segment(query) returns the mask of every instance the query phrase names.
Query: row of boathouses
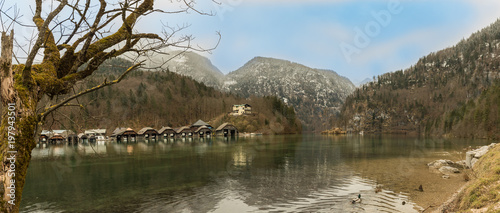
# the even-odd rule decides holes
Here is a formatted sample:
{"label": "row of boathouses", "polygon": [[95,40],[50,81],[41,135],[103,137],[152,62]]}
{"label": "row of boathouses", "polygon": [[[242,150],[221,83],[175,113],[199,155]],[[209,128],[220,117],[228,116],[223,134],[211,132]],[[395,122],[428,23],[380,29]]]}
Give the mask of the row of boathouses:
{"label": "row of boathouses", "polygon": [[169,138],[192,137],[208,137],[217,136],[232,137],[237,136],[239,132],[235,126],[231,124],[227,123],[221,124],[218,128],[214,129],[211,125],[201,120],[199,120],[189,126],[178,127],[180,128],[163,127],[159,130],[149,127],[145,127],[140,130],[136,132],[136,131],[130,128],[126,128],[120,127],[115,129],[112,134],[110,138],[120,141],[136,140],[136,138],[151,139]]}
{"label": "row of boathouses", "polygon": [[239,134],[238,129],[233,125],[229,123],[225,123],[214,129],[211,125],[199,119],[198,121],[188,126],[178,127],[180,128],[163,127],[157,130],[151,127],[145,127],[136,132],[133,128],[119,127],[114,130],[108,138],[106,129],[99,129],[87,130],[83,133],[76,135],[72,130],[55,130],[51,131],[43,130],[40,136],[39,142],[60,143],[76,143],[79,141],[83,141],[94,142],[100,140],[105,140],[109,139],[117,141],[136,141],[137,139],[152,140],[170,138],[197,137],[202,137],[202,138],[215,136],[234,137]]}

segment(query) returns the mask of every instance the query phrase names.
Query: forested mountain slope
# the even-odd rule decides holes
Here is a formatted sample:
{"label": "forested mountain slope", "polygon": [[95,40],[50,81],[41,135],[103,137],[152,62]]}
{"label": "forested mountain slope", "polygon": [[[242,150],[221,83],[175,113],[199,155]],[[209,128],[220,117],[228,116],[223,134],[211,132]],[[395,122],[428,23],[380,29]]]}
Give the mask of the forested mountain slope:
{"label": "forested mountain slope", "polygon": [[[193,52],[185,52],[167,63],[168,70],[180,74],[184,76],[188,76],[199,82],[223,91],[232,93],[244,97],[257,96],[261,97],[268,96],[275,96],[279,98],[288,105],[295,108],[297,115],[302,121],[306,130],[323,130],[328,128],[330,124],[329,120],[331,116],[339,112],[341,106],[346,97],[353,92],[355,87],[350,80],[330,70],[314,69],[300,64],[285,60],[263,57],[255,57],[237,70],[224,75],[206,58]],[[171,52],[170,55],[175,55],[181,52]]]}
{"label": "forested mountain slope", "polygon": [[346,97],[354,91],[355,87],[350,80],[330,70],[315,69],[296,63],[279,59],[260,57],[255,57],[239,69],[228,74],[224,83],[224,90],[246,97],[253,96],[276,96],[283,100],[289,105],[295,108],[298,116],[310,130],[322,130],[327,129],[330,116],[338,113]]}
{"label": "forested mountain slope", "polygon": [[[191,124],[200,119],[208,122],[227,114],[232,111],[232,105],[248,103],[253,106],[254,116],[241,116],[237,127],[243,132],[288,133],[296,133],[301,131],[300,121],[295,118],[295,112],[293,108],[282,108],[283,103],[278,100],[280,104],[276,103],[277,98],[269,97],[260,97],[242,98],[229,93],[225,93],[181,75],[166,71],[151,72],[138,70],[131,73],[121,82],[81,97],[69,106],[63,108],[48,118],[48,122],[44,125],[44,129],[70,129],[80,133],[83,129],[106,128],[111,131],[117,127],[131,127],[137,130],[147,126],[159,129],[163,126],[178,127]],[[97,73],[79,84],[75,92],[98,85],[106,79],[113,80],[133,63],[129,61],[117,58],[108,61],[100,67]],[[47,104],[51,100],[44,100]]]}
{"label": "forested mountain slope", "polygon": [[345,127],[351,130],[357,131],[387,133],[414,133],[432,135],[451,135],[465,137],[498,137],[500,124],[499,110],[500,104],[498,80],[500,76],[500,20],[495,23],[463,40],[454,46],[428,55],[422,58],[413,66],[407,69],[389,73],[380,76],[373,82],[363,85],[347,98],[341,112],[341,116],[336,119],[336,125]]}

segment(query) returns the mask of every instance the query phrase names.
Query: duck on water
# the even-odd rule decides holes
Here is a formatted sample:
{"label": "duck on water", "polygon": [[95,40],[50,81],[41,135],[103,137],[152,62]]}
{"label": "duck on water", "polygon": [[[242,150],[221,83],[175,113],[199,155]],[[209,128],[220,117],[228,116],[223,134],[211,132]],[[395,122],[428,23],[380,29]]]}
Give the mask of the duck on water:
{"label": "duck on water", "polygon": [[359,193],[356,199],[355,197],[351,202],[353,204],[357,203],[361,203],[362,199],[361,200],[361,196]]}

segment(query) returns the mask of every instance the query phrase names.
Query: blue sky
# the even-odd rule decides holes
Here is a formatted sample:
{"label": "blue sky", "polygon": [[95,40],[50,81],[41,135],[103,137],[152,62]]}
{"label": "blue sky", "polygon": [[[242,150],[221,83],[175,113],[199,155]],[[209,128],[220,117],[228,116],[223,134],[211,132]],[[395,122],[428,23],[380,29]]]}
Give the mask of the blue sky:
{"label": "blue sky", "polygon": [[[207,48],[212,47],[217,41],[217,30],[223,35],[219,46],[211,54],[201,53],[224,73],[228,73],[237,69],[256,56],[270,57],[294,61],[314,68],[329,69],[349,78],[355,83],[377,75],[409,67],[424,55],[452,46],[464,38],[494,22],[499,18],[500,1],[496,0],[307,0],[214,0],[221,4],[217,4],[210,0],[197,0],[196,8],[208,12],[213,12],[215,16],[202,16],[192,11],[188,14],[166,14],[144,18],[136,27],[139,31],[161,33],[162,23],[172,26],[187,24],[192,25],[181,33],[196,36],[194,43]],[[161,0],[155,3],[155,7],[166,10],[175,10],[179,5],[178,1]],[[27,12],[21,21],[25,23],[31,23],[28,5],[23,1],[17,3],[22,12]],[[16,36],[30,37],[31,33],[29,28],[16,29]]]}
{"label": "blue sky", "polygon": [[[190,23],[191,27],[186,32],[198,37],[196,42],[209,48],[216,39],[215,32],[220,31],[222,35],[220,46],[210,54],[204,54],[224,73],[236,70],[255,56],[273,57],[297,62],[314,68],[331,69],[355,82],[377,75],[409,67],[421,57],[435,51],[452,46],[462,39],[492,23],[499,17],[500,1],[496,0],[402,0],[398,1],[394,0],[313,0],[309,1],[291,0],[218,0],[222,5],[199,1],[197,6],[205,11],[215,12],[216,16],[180,15],[169,17],[168,23]],[[369,41],[360,46],[355,44],[356,35],[364,32]],[[342,44],[356,48],[351,54],[342,48]],[[391,14],[380,21],[373,14]]]}

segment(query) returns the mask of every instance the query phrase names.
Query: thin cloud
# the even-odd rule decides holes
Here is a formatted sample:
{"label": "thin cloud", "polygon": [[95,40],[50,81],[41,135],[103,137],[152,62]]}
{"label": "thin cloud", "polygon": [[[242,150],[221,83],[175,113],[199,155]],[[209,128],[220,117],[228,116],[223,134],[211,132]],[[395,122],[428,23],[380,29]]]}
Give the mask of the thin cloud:
{"label": "thin cloud", "polygon": [[[251,0],[252,3],[270,4],[285,3],[290,4],[290,3],[309,4],[314,3],[312,4],[321,3],[334,3],[343,2],[347,2],[350,0],[310,0],[306,1],[302,0]],[[249,0],[248,2],[250,2]]]}

